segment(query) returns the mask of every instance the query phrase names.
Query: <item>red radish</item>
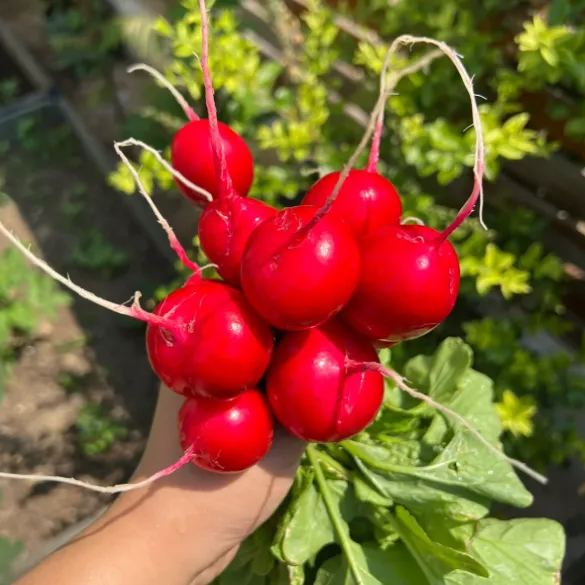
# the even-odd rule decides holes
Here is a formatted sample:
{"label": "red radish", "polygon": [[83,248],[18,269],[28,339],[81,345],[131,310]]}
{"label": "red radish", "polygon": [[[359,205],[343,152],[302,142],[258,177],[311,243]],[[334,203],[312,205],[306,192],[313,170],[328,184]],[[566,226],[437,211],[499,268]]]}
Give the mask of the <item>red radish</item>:
{"label": "red radish", "polygon": [[[181,173],[190,181],[206,190],[215,197],[219,197],[221,193],[220,179],[216,171],[212,143],[210,121],[206,119],[194,119],[182,127],[174,136],[171,148],[171,159],[173,167]],[[247,196],[253,180],[254,166],[252,155],[243,138],[225,124],[218,123],[221,140],[225,153],[227,168],[232,181],[235,192],[241,196]],[[181,181],[177,180],[176,184],[185,196],[195,202],[202,203],[203,199],[200,194],[185,186]]]}
{"label": "red radish", "polygon": [[[205,89],[205,97],[208,116],[207,120],[199,119],[191,109],[185,110],[190,122],[181,128],[174,137],[171,150],[172,165],[190,181],[204,188],[215,198],[236,195],[246,197],[253,181],[254,168],[253,157],[244,139],[228,126],[218,122],[209,62],[209,26],[207,12],[204,0],[199,0],[201,19],[202,46],[201,53],[201,67]],[[201,204],[201,196],[183,184],[178,183],[180,189],[189,198]]]}
{"label": "red radish", "polygon": [[[357,238],[361,239],[369,236],[382,226],[399,223],[402,210],[402,206],[398,193],[393,184],[375,171],[353,169],[344,181],[338,194],[331,207],[330,212],[345,220]],[[340,172],[334,172],[326,175],[316,182],[307,193],[303,200],[303,204],[313,205],[318,207],[325,204],[332,193],[340,177]]]}
{"label": "red radish", "polygon": [[188,398],[180,410],[178,418],[180,441],[183,450],[192,449],[194,456],[192,462],[199,467],[216,472],[235,472],[244,470],[256,464],[270,449],[273,437],[273,422],[266,400],[257,389],[247,389],[232,400],[228,401],[200,397]]}
{"label": "red radish", "polygon": [[386,225],[399,224],[402,211],[402,206],[397,190],[391,182],[380,175],[377,171],[383,127],[384,110],[382,101],[379,114],[375,114],[377,107],[373,111],[371,121],[373,134],[369,158],[366,169],[362,170],[352,168],[359,153],[366,145],[369,132],[367,131],[356,151],[343,171],[329,173],[316,182],[304,197],[303,203],[320,207],[320,216],[330,213],[336,215],[345,221],[359,240],[369,237],[380,227]]}
{"label": "red radish", "polygon": [[[201,63],[209,121],[205,131],[209,134],[205,141],[209,151],[203,159],[210,165],[205,172],[214,173],[214,188],[209,190],[217,197],[205,210],[200,219],[199,232],[201,247],[209,259],[216,264],[219,273],[223,279],[237,286],[240,280],[240,267],[242,254],[250,235],[258,224],[275,214],[276,210],[263,202],[245,198],[252,181],[252,158],[243,141],[237,143],[233,140],[227,145],[224,137],[227,127],[218,122],[208,56],[208,23],[204,2],[200,2],[202,18],[202,50]],[[234,144],[239,144],[238,149],[234,148]]]}
{"label": "red radish", "polygon": [[359,363],[370,363],[378,361],[377,355],[371,344],[339,321],[331,321],[320,327],[303,331],[287,333],[277,345],[267,376],[267,390],[271,407],[276,417],[289,432],[305,440],[324,442],[338,441],[358,433],[373,420],[383,400],[383,377],[377,372],[362,368],[348,367],[348,361]]}
{"label": "red radish", "polygon": [[365,242],[362,248],[362,267],[358,286],[355,294],[343,313],[344,319],[356,330],[372,340],[379,340],[385,343],[393,343],[421,336],[434,328],[446,318],[454,307],[458,292],[460,275],[458,258],[454,248],[442,233],[428,227],[417,225],[401,225],[382,228],[372,237]]}
{"label": "red radish", "polygon": [[285,209],[262,223],[253,232],[244,251],[241,270],[241,284],[247,298],[257,311],[274,327],[285,330],[300,330],[321,324],[341,310],[351,297],[357,282],[360,260],[358,247],[352,233],[342,221],[327,215],[314,222],[317,209],[310,206],[299,206]]}
{"label": "red radish", "polygon": [[215,200],[206,207],[199,221],[199,234],[201,247],[211,262],[217,265],[219,273],[223,279],[232,284],[238,285],[240,281],[240,268],[241,260],[245,246],[253,230],[262,222],[277,213],[276,209],[260,201],[250,198],[246,198],[236,195]]}
{"label": "red radish", "polygon": [[269,363],[273,346],[273,336],[271,330],[250,306],[240,291],[221,282],[204,279],[194,282],[192,277],[189,284],[169,294],[155,309],[154,314],[166,316],[178,325],[173,330],[163,327],[149,324],[147,331],[147,348],[150,362],[155,372],[167,386],[179,394],[188,395],[203,395],[219,398],[229,398],[260,381]]}

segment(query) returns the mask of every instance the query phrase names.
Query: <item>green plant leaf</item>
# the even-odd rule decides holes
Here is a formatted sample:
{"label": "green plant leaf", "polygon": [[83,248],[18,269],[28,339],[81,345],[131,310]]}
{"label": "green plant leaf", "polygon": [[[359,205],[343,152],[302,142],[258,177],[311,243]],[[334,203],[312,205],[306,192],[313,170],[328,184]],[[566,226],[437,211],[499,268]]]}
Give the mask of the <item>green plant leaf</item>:
{"label": "green plant leaf", "polygon": [[486,519],[479,522],[468,543],[468,549],[476,555],[490,570],[490,578],[484,579],[457,571],[446,578],[447,585],[504,585],[515,584],[522,585],[558,585],[560,581],[560,569],[565,547],[565,539],[562,526],[556,522],[546,519],[515,519],[506,521],[491,519]]}
{"label": "green plant leaf", "polygon": [[[384,551],[368,546],[359,547],[355,544],[355,554],[360,558],[360,563],[374,581],[366,580],[362,582],[368,584],[417,585],[427,585],[427,581],[414,560],[404,545],[399,543]],[[315,580],[315,585],[356,585],[356,582],[350,572],[346,560],[342,557],[338,556],[328,560],[320,567]]]}
{"label": "green plant leaf", "polygon": [[434,354],[430,364],[429,377],[429,395],[439,402],[444,403],[449,402],[453,394],[457,390],[457,385],[463,374],[469,370],[472,364],[472,349],[459,338],[448,338],[442,342],[437,350]]}
{"label": "green plant leaf", "polygon": [[[280,547],[284,558],[288,563],[299,565],[304,563],[311,559],[326,545],[335,541],[335,533],[321,496],[315,485],[311,482],[299,497],[295,507],[295,512],[286,526]],[[342,482],[329,482],[333,496],[337,505],[348,485]]]}
{"label": "green plant leaf", "polygon": [[416,520],[405,508],[398,506],[393,517],[393,525],[408,549],[415,559],[431,585],[443,585],[445,576],[455,570],[461,570],[482,577],[487,577],[489,573],[484,565],[467,553],[445,546],[430,539],[427,534]]}

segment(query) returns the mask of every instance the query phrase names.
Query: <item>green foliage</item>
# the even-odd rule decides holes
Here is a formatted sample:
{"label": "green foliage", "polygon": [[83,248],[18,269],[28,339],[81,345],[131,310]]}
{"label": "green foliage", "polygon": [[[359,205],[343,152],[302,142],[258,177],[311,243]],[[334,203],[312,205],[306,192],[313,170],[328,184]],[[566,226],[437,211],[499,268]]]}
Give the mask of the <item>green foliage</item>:
{"label": "green foliage", "polygon": [[16,78],[8,78],[0,80],[0,106],[10,103],[18,94],[20,90],[20,81]]}
{"label": "green foliage", "polygon": [[32,338],[42,318],[54,318],[57,308],[67,302],[68,296],[59,290],[52,279],[41,273],[32,270],[17,250],[9,248],[0,254],[0,396],[2,395],[3,379],[14,357],[16,348]]}
{"label": "green foliage", "polygon": [[[533,501],[508,462],[483,444],[461,424],[451,421],[422,403],[416,404],[389,382],[383,407],[375,423],[359,436],[336,445],[309,445],[290,495],[277,516],[247,539],[230,568],[216,580],[218,585],[241,583],[267,584],[378,585],[393,583],[408,585],[503,584],[523,582],[547,585],[557,584],[564,547],[563,529],[553,521],[538,519],[497,520],[487,516],[494,502],[525,508]],[[502,428],[493,403],[493,387],[490,379],[471,368],[472,352],[460,339],[447,338],[431,356],[417,356],[404,366],[408,377],[428,394],[461,415],[497,449]]]}
{"label": "green foliage", "polygon": [[112,419],[102,406],[95,404],[89,404],[84,407],[79,414],[75,424],[78,434],[78,442],[83,452],[86,456],[91,457],[108,452],[114,443],[119,440],[126,438],[128,430],[124,425]]}
{"label": "green foliage", "polygon": [[[561,101],[556,101],[549,106],[549,112],[553,117],[566,121],[565,129],[570,136],[579,139],[585,138],[585,108],[582,101],[585,96],[585,30],[561,24],[547,23],[537,14],[532,20],[524,23],[524,30],[515,38],[519,48],[518,63],[518,70],[527,86],[531,90],[541,90],[548,85],[559,85],[573,94]],[[582,15],[585,11],[581,6]],[[556,16],[558,21],[563,22]]]}
{"label": "green foliage", "polygon": [[7,249],[0,256],[0,347],[7,348],[10,344],[10,340],[17,335],[29,336],[33,334],[41,318],[54,316],[57,308],[67,302],[68,296],[60,291],[52,279],[42,274],[30,270],[28,265],[19,252],[13,249]]}
{"label": "green foliage", "polygon": [[[162,190],[170,190],[174,184],[174,180],[172,176],[165,168],[161,166],[153,155],[146,151],[141,151],[139,155],[137,171],[148,193],[153,193],[155,186]],[[126,165],[120,163],[115,171],[110,174],[108,178],[109,184],[116,189],[126,194],[130,195],[136,192],[136,183],[130,171]]]}
{"label": "green foliage", "polygon": [[494,244],[490,243],[486,246],[484,258],[479,258],[471,256],[463,257],[461,261],[461,271],[464,276],[475,276],[476,288],[479,295],[486,295],[493,287],[499,287],[504,298],[509,299],[516,295],[529,293],[531,289],[528,283],[530,276],[530,272],[513,267],[515,255],[499,250]]}
{"label": "green foliage", "polygon": [[79,0],[73,3],[67,0],[45,0],[47,16],[46,23],[49,42],[55,57],[54,64],[58,69],[70,71],[81,77],[104,70],[119,50],[121,41],[121,30],[119,24],[112,16],[108,4],[100,0]]}
{"label": "green foliage", "polygon": [[105,275],[111,275],[119,271],[128,265],[128,255],[122,250],[115,247],[105,238],[101,232],[95,229],[91,229],[84,233],[74,247],[71,253],[71,262],[77,266],[82,268],[99,272]]}
{"label": "green foliage", "polygon": [[37,157],[39,163],[49,163],[55,161],[56,156],[68,157],[72,155],[74,151],[73,135],[69,127],[65,124],[53,127],[49,133],[43,126],[43,121],[41,115],[37,114],[31,114],[19,118],[16,125],[16,138],[18,146],[28,153]]}

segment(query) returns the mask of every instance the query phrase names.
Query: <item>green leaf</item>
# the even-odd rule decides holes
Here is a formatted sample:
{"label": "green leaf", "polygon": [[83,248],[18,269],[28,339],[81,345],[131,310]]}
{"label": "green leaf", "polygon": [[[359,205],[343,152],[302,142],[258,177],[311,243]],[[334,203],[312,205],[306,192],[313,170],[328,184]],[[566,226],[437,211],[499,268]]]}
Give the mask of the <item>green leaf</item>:
{"label": "green leaf", "polygon": [[[393,500],[387,496],[381,494],[381,490],[371,486],[373,482],[375,486],[375,480],[366,467],[362,465],[362,471],[370,481],[369,483],[357,474],[353,476],[353,487],[355,492],[356,498],[362,502],[370,504],[379,507],[388,507],[393,504]],[[358,458],[357,462],[361,463]]]}
{"label": "green leaf", "polygon": [[[298,497],[294,505],[294,512],[287,520],[281,534],[279,548],[283,558],[287,562],[294,565],[301,565],[310,560],[326,545],[337,541],[337,537],[322,496],[315,484],[311,482],[303,490]],[[349,522],[360,513],[360,504],[355,498],[353,490],[347,482],[340,480],[327,480],[328,489],[333,503],[339,511],[345,522]]]}
{"label": "green leaf", "polygon": [[439,402],[446,403],[457,389],[457,385],[461,377],[471,367],[473,356],[471,348],[460,338],[447,338],[439,346],[432,357],[420,355],[408,361],[404,369],[406,377],[419,389],[424,390],[433,398]]}
{"label": "green leaf", "polygon": [[[284,532],[280,547],[284,558],[287,562],[296,565],[301,565],[314,557],[322,547],[335,541],[335,534],[321,496],[316,487],[311,482],[299,497],[295,507],[295,512],[288,522]],[[337,503],[339,505],[338,490],[332,490]]]}
{"label": "green leaf", "polygon": [[465,372],[471,367],[473,355],[471,348],[459,338],[448,338],[442,342],[432,358],[429,374],[429,395],[440,403],[447,403],[457,388],[457,384]]}
{"label": "green leaf", "polygon": [[455,517],[462,521],[482,518],[488,511],[488,500],[466,489],[464,485],[452,485],[451,481],[447,486],[433,476],[433,471],[428,472],[427,477],[421,467],[404,467],[402,473],[391,472],[384,468],[384,463],[380,456],[384,453],[381,447],[352,441],[352,454],[362,460],[369,469],[368,477],[375,488],[379,490],[382,495],[408,507],[412,510],[421,513],[431,508],[446,515]]}
{"label": "green leaf", "polygon": [[[361,546],[351,540],[348,522],[355,508],[345,512],[339,505],[333,489],[334,485],[345,482],[327,481],[324,475],[313,446],[308,446],[306,454],[315,472],[315,479],[330,521],[335,533],[335,537],[341,548],[344,557],[348,565],[348,578],[352,579],[347,583],[355,583],[355,585],[384,585],[369,572]],[[347,490],[344,488],[344,495]]]}
{"label": "green leaf", "polygon": [[455,570],[460,570],[486,578],[489,574],[486,568],[478,561],[467,553],[448,547],[437,542],[432,541],[417,521],[405,508],[398,506],[395,512],[393,525],[408,549],[415,559],[431,585],[443,585],[445,576]]}
{"label": "green leaf", "polygon": [[438,457],[432,462],[433,468],[429,465],[427,469],[414,470],[413,474],[430,481],[442,483],[446,486],[462,487],[475,494],[504,503],[520,507],[526,507],[532,503],[532,497],[520,481],[511,465],[503,457],[498,455],[491,450],[474,435],[462,427],[458,427],[455,432],[453,438]]}
{"label": "green leaf", "polygon": [[517,519],[506,521],[487,519],[479,522],[468,544],[468,549],[476,555],[490,570],[490,578],[484,579],[458,571],[448,576],[445,583],[451,585],[558,585],[560,581],[560,569],[564,553],[565,539],[562,526],[552,520],[544,519]]}
{"label": "green leaf", "polygon": [[[398,543],[384,551],[368,546],[359,547],[355,544],[355,554],[360,558],[360,563],[374,581],[365,580],[364,583],[378,583],[396,585],[428,585],[426,579],[407,549],[402,543]],[[315,580],[315,585],[356,585],[356,581],[353,579],[346,561],[343,557],[338,556],[328,560],[320,567]]]}

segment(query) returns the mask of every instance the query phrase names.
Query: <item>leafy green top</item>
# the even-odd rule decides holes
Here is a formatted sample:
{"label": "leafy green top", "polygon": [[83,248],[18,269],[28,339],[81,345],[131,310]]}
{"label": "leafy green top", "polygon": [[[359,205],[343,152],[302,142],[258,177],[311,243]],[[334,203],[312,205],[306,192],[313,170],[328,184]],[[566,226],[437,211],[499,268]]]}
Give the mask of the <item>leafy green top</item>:
{"label": "leafy green top", "polygon": [[[506,460],[493,453],[462,426],[448,420],[422,403],[417,403],[388,382],[383,408],[375,422],[364,433],[335,445],[309,445],[291,494],[277,516],[249,538],[230,567],[217,581],[218,585],[247,584],[384,585],[388,584],[421,585],[505,585],[512,583],[531,585],[556,585],[564,549],[564,534],[558,523],[543,519],[498,520],[487,516],[493,503],[499,503],[526,508],[533,499]],[[432,356],[419,356],[409,361],[404,369],[409,379],[434,399],[456,411],[496,446],[502,429],[493,402],[492,380],[472,369],[472,350],[458,338],[447,338]]]}

